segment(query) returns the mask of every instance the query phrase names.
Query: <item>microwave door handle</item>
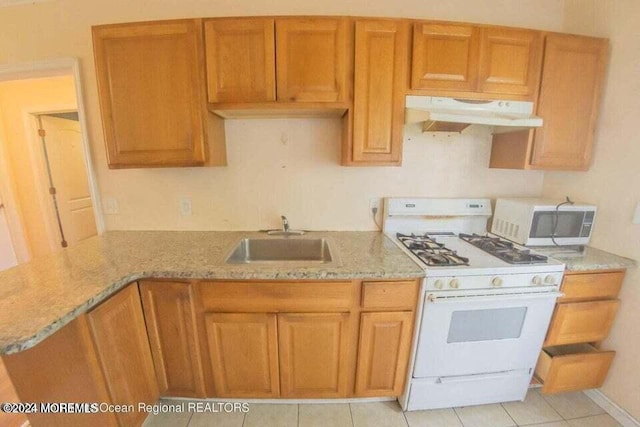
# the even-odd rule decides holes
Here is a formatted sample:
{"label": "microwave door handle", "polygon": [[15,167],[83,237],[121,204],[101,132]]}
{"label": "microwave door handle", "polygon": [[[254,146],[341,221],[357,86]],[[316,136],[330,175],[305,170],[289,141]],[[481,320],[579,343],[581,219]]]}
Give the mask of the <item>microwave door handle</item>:
{"label": "microwave door handle", "polygon": [[486,296],[451,297],[436,297],[432,294],[427,294],[425,298],[427,303],[432,304],[457,304],[465,302],[483,302],[506,301],[531,300],[538,299],[556,299],[565,295],[561,292],[547,292],[545,293],[517,294],[485,295]]}
{"label": "microwave door handle", "polygon": [[443,377],[438,377],[437,383],[445,384],[466,382],[487,380],[504,378],[513,376],[519,373],[523,375],[528,374],[527,370],[523,371],[512,370],[510,371],[505,371],[487,374],[480,374],[459,376]]}

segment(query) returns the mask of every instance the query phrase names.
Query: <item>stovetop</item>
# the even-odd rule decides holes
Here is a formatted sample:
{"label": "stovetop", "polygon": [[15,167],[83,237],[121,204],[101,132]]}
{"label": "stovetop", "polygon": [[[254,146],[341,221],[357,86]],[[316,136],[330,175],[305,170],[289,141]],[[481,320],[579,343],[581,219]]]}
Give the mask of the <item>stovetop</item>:
{"label": "stovetop", "polygon": [[428,276],[456,276],[479,275],[514,274],[528,273],[533,274],[562,271],[565,267],[562,263],[534,252],[503,239],[480,235],[448,232],[422,232],[418,233],[404,232],[394,232],[390,237],[428,271]]}

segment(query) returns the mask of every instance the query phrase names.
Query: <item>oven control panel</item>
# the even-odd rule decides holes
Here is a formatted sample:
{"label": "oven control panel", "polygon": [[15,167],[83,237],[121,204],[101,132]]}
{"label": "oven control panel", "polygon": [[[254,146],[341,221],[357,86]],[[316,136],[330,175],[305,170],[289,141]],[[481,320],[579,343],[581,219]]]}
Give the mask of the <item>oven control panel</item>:
{"label": "oven control panel", "polygon": [[563,276],[562,272],[546,272],[542,273],[499,274],[494,275],[462,276],[426,277],[426,290],[431,291],[453,291],[462,290],[485,289],[515,288],[534,287],[554,287],[559,288]]}

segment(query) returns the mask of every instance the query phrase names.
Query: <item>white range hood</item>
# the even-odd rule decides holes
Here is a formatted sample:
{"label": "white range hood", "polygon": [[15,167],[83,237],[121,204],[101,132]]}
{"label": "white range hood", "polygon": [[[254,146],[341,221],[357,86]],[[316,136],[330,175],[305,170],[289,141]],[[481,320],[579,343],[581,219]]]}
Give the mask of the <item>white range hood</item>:
{"label": "white range hood", "polygon": [[406,97],[405,123],[423,123],[423,132],[459,132],[471,125],[493,126],[493,133],[502,133],[543,126],[542,118],[533,115],[533,103],[524,101],[501,101],[497,100],[491,101],[458,99],[445,97],[415,96],[410,95]]}

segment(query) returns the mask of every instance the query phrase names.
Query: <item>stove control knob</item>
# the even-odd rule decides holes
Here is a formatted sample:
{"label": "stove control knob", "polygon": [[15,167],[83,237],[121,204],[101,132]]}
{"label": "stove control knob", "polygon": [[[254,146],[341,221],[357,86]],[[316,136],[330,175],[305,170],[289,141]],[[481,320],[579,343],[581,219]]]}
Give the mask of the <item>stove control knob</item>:
{"label": "stove control knob", "polygon": [[503,279],[499,277],[494,277],[491,282],[494,287],[501,287],[503,283]]}
{"label": "stove control knob", "polygon": [[541,285],[542,283],[542,278],[539,276],[537,275],[532,278],[532,283],[537,286]]}
{"label": "stove control knob", "polygon": [[457,279],[452,279],[449,283],[450,288],[457,289],[459,288],[459,280]]}
{"label": "stove control knob", "polygon": [[436,280],[433,286],[437,289],[442,289],[443,287],[443,281],[441,280]]}
{"label": "stove control knob", "polygon": [[544,280],[545,283],[547,284],[554,285],[556,282],[556,278],[552,275],[547,275]]}

